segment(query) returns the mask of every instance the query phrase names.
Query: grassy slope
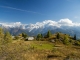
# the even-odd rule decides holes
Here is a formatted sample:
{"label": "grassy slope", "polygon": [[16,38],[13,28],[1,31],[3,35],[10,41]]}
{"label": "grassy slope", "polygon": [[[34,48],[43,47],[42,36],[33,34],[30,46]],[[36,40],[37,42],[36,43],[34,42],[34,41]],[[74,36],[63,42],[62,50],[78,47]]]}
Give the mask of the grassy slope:
{"label": "grassy slope", "polygon": [[78,60],[79,59],[80,60],[80,51],[79,53],[80,49],[80,46],[67,45],[69,46],[64,45],[61,43],[57,44],[59,43],[53,43],[46,41],[16,41],[14,42],[9,44],[1,47],[0,50],[0,60],[58,60],[71,59],[69,60],[74,59]]}

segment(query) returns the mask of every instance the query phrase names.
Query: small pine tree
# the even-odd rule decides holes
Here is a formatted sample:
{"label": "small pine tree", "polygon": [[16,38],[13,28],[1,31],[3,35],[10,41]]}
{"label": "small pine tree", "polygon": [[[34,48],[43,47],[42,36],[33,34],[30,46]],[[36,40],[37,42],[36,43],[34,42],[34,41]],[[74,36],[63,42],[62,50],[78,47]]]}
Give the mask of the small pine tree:
{"label": "small pine tree", "polygon": [[58,33],[57,32],[56,38],[59,39],[60,38],[60,34]]}
{"label": "small pine tree", "polygon": [[3,43],[4,37],[3,29],[1,27],[0,29],[0,45]]}
{"label": "small pine tree", "polygon": [[41,40],[43,37],[43,35],[39,33],[37,36],[37,40]]}
{"label": "small pine tree", "polygon": [[6,32],[4,36],[4,43],[8,43],[12,42],[12,37],[9,32]]}
{"label": "small pine tree", "polygon": [[51,34],[50,29],[47,33],[47,38],[51,37]]}
{"label": "small pine tree", "polygon": [[69,44],[69,40],[68,36],[65,35],[64,37],[63,44],[68,45]]}
{"label": "small pine tree", "polygon": [[38,34],[37,36],[37,40],[40,40],[42,36],[40,35],[42,34]]}
{"label": "small pine tree", "polygon": [[19,36],[15,36],[15,40],[18,40],[19,38]]}
{"label": "small pine tree", "polygon": [[43,34],[41,34],[41,38],[43,38]]}
{"label": "small pine tree", "polygon": [[74,40],[76,40],[76,33],[74,36]]}
{"label": "small pine tree", "polygon": [[26,34],[22,33],[22,37],[24,37],[24,35]]}
{"label": "small pine tree", "polygon": [[26,38],[28,35],[24,33],[22,33],[22,37]]}

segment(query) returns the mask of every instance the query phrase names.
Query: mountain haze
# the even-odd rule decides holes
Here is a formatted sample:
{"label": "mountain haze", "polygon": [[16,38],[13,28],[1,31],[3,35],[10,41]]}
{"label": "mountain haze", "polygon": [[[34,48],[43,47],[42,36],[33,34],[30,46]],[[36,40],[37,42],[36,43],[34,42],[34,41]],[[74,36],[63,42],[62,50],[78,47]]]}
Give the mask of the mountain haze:
{"label": "mountain haze", "polygon": [[51,30],[52,33],[59,32],[65,33],[69,34],[73,36],[75,33],[78,37],[79,39],[80,33],[80,28],[79,30],[80,26],[80,23],[75,22],[77,23],[75,23],[70,20],[71,19],[65,18],[67,19],[60,19],[59,21],[47,20],[46,20],[42,22],[38,22],[34,24],[22,24],[21,22],[9,23],[0,23],[0,26],[5,30],[3,31],[8,31],[13,35],[14,35],[24,32],[31,36],[37,35],[39,33],[43,33],[44,34],[49,30]]}

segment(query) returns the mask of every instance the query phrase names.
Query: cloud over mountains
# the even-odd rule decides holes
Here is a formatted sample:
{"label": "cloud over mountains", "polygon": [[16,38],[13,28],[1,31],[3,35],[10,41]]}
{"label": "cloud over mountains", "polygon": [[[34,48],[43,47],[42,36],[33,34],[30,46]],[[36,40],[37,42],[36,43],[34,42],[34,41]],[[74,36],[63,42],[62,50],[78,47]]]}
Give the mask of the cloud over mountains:
{"label": "cloud over mountains", "polygon": [[70,20],[71,19],[66,18],[64,19],[60,19],[59,21],[47,20],[46,20],[42,22],[38,22],[34,24],[22,24],[21,22],[9,23],[0,23],[0,25],[6,27],[7,28],[8,27],[13,28],[18,27],[24,29],[29,29],[27,30],[32,31],[34,29],[44,28],[49,27],[55,27],[59,28],[63,26],[65,26],[74,27],[75,25],[75,27],[80,26],[80,23],[75,23]]}
{"label": "cloud over mountains", "polygon": [[39,33],[43,33],[44,34],[49,30],[51,30],[52,33],[58,32],[67,33],[65,34],[70,34],[72,37],[75,33],[77,36],[77,38],[80,38],[80,28],[79,30],[80,26],[80,23],[77,23],[76,21],[76,23],[67,18],[65,19],[60,19],[59,21],[47,20],[46,20],[42,22],[37,22],[34,24],[22,24],[21,22],[9,23],[0,23],[0,27],[2,27],[6,33],[6,31],[8,31],[13,35],[17,35],[23,32],[27,33],[29,36],[33,36],[38,34]]}

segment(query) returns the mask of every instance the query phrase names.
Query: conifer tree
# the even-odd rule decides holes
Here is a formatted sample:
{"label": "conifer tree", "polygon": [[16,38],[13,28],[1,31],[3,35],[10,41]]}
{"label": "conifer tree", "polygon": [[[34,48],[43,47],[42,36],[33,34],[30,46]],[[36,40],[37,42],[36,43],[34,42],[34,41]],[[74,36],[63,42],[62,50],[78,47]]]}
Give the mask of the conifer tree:
{"label": "conifer tree", "polygon": [[4,36],[4,43],[8,43],[12,42],[12,37],[10,33],[8,32],[6,32]]}
{"label": "conifer tree", "polygon": [[41,34],[41,38],[43,38],[43,34]]}
{"label": "conifer tree", "polygon": [[37,37],[38,40],[40,40],[41,36],[41,34],[38,34]]}
{"label": "conifer tree", "polygon": [[2,45],[3,44],[4,36],[3,30],[4,29],[0,28],[0,45]]}
{"label": "conifer tree", "polygon": [[51,35],[50,29],[47,33],[47,36],[48,38],[52,36]]}
{"label": "conifer tree", "polygon": [[27,34],[23,33],[22,32],[22,37],[26,38],[27,36]]}
{"label": "conifer tree", "polygon": [[74,36],[74,40],[76,40],[76,33]]}
{"label": "conifer tree", "polygon": [[60,38],[60,34],[58,32],[56,36],[57,38],[58,40]]}
{"label": "conifer tree", "polygon": [[69,44],[69,40],[68,36],[65,35],[64,38],[63,42],[66,46],[67,45]]}

